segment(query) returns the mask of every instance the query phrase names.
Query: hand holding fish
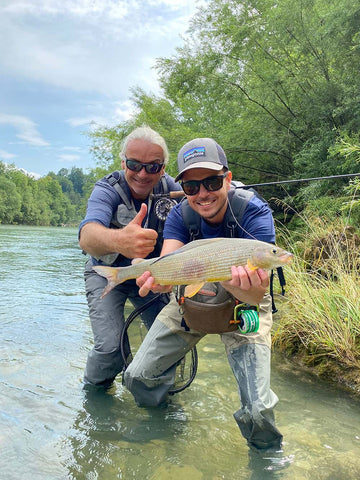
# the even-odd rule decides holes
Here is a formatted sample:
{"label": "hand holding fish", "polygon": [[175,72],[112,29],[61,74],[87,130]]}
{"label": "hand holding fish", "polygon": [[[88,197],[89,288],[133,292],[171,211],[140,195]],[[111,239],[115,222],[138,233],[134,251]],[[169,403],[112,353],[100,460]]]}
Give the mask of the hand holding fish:
{"label": "hand holding fish", "polygon": [[270,283],[268,272],[261,268],[255,270],[251,269],[247,266],[237,266],[239,267],[232,266],[231,269],[232,276],[231,280],[221,282],[222,286],[234,296],[243,302],[251,304],[258,304],[262,299]]}
{"label": "hand holding fish", "polygon": [[154,283],[154,278],[149,271],[145,271],[136,281],[136,282],[139,287],[139,296],[144,297],[151,291],[155,293],[169,293],[172,289],[172,285],[162,285]]}
{"label": "hand holding fish", "polygon": [[[165,287],[169,292],[169,285],[187,285],[186,296],[192,297],[206,282],[213,282],[230,280],[230,288],[238,283],[241,277],[243,284],[251,289],[245,282],[266,284],[268,280],[261,273],[257,275],[250,273],[259,269],[270,270],[276,267],[287,264],[291,261],[293,255],[277,246],[263,242],[251,239],[221,238],[196,240],[184,245],[176,250],[161,257],[142,260],[134,262],[130,267],[110,267],[98,265],[93,267],[96,272],[108,279],[108,283],[103,292],[102,297],[117,285],[129,279],[139,278],[146,272],[150,272],[153,278],[143,278],[142,292],[143,296],[150,285],[152,290],[160,291],[160,285],[152,285],[152,281]],[[243,266],[246,270],[237,270],[234,280],[232,270],[233,265]],[[247,301],[244,297],[240,299]],[[245,278],[245,271],[248,279]],[[146,281],[150,282],[145,285]]]}

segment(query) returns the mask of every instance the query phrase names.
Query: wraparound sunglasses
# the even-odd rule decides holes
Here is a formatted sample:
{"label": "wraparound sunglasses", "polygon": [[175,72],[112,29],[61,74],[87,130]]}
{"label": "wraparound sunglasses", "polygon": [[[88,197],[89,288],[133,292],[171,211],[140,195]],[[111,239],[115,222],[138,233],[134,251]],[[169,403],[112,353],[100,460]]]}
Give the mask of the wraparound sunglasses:
{"label": "wraparound sunglasses", "polygon": [[191,180],[183,182],[179,182],[185,194],[189,196],[195,195],[199,192],[201,183],[205,188],[206,190],[211,191],[216,191],[222,188],[224,178],[228,175],[226,173],[222,175],[212,176],[208,177],[202,180]]}
{"label": "wraparound sunglasses", "polygon": [[130,159],[125,159],[125,162],[128,169],[132,171],[139,172],[144,168],[147,173],[150,174],[156,174],[160,172],[164,165],[164,163],[152,163],[144,164],[136,160]]}

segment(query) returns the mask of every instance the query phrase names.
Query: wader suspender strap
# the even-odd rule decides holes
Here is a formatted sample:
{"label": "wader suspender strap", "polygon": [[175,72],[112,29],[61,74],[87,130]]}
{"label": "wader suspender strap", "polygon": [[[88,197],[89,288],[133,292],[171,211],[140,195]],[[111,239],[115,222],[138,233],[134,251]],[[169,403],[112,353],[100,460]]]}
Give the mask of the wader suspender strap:
{"label": "wader suspender strap", "polygon": [[120,196],[121,199],[128,209],[128,210],[135,209],[132,201],[130,200],[129,199],[120,183],[121,179],[121,172],[119,172],[119,178],[116,178],[113,174],[113,173],[106,175],[106,179],[112,187],[113,186]]}
{"label": "wader suspender strap", "polygon": [[[255,194],[246,190],[232,189],[229,192],[228,197],[231,208],[227,210],[225,220],[225,236],[231,238],[235,237],[236,230],[241,221],[250,198]],[[190,237],[190,241],[196,240],[201,238],[201,218],[189,205],[186,199],[182,203],[182,207],[181,211],[183,220],[189,232]],[[234,216],[234,218],[231,212],[232,209]]]}
{"label": "wader suspender strap", "polygon": [[[281,288],[281,295],[284,296],[285,294],[285,289],[286,283],[284,274],[283,269],[282,267],[277,267],[276,270]],[[272,300],[272,312],[275,313],[278,311],[275,305],[274,299],[273,284],[275,274],[273,269],[271,272],[270,279],[270,293]]]}
{"label": "wader suspender strap", "polygon": [[247,190],[243,190],[239,189],[231,189],[228,194],[228,198],[231,209],[228,208],[225,219],[226,221],[226,236],[232,238],[236,237],[236,231],[240,224],[244,213],[249,201],[254,194],[254,193]]}
{"label": "wader suspender strap", "polygon": [[[161,194],[162,193],[167,194],[168,192],[168,187],[165,176],[163,175],[160,180],[161,180],[162,190]],[[161,193],[156,191],[157,186],[155,186],[154,192],[155,194],[159,193]]]}

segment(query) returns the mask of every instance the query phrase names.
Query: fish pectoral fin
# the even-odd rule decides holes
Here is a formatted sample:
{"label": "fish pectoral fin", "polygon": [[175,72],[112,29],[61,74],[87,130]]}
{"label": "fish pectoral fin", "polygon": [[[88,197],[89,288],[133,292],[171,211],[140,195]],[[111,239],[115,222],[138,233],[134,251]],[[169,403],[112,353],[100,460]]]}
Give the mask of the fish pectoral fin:
{"label": "fish pectoral fin", "polygon": [[132,260],[131,264],[134,265],[138,264],[144,261],[144,259],[142,258],[136,258]]}
{"label": "fish pectoral fin", "polygon": [[250,269],[251,270],[257,270],[258,268],[257,266],[253,265],[253,264],[249,258],[247,261],[247,265]]}
{"label": "fish pectoral fin", "polygon": [[185,288],[184,295],[186,297],[190,298],[194,296],[203,286],[206,282],[199,282],[201,283],[187,285]]}

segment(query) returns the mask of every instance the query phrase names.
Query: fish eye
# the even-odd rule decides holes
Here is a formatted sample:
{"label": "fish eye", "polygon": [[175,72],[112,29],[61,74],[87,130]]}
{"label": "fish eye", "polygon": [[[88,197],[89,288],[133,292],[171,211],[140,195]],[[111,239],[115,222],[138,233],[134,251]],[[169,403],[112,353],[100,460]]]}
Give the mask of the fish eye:
{"label": "fish eye", "polygon": [[277,249],[275,248],[273,248],[272,251],[273,254],[276,254],[277,253]]}

